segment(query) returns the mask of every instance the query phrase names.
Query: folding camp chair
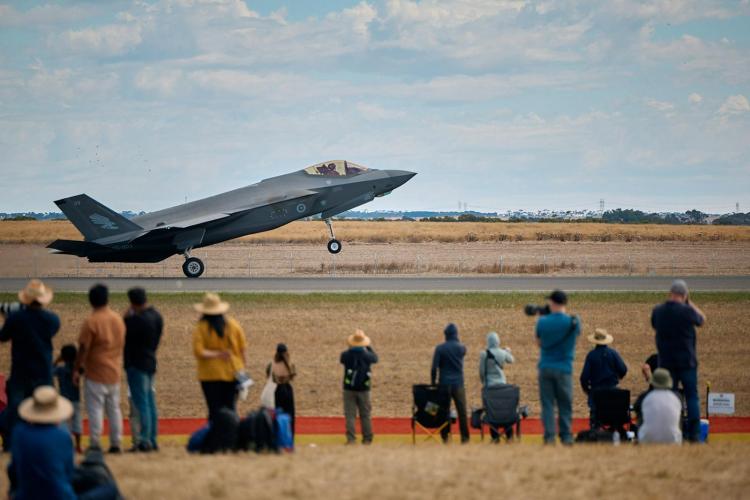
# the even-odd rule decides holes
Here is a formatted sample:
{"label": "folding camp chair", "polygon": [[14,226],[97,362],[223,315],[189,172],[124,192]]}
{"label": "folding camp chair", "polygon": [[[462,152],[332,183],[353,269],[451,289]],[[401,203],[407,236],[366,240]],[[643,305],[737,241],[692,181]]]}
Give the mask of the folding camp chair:
{"label": "folding camp chair", "polygon": [[593,417],[593,429],[600,429],[612,432],[616,431],[620,433],[621,437],[625,437],[625,430],[631,430],[632,423],[630,401],[630,391],[618,388],[602,389],[597,390],[592,393],[592,400],[595,410]]}
{"label": "folding camp chair", "polygon": [[450,414],[450,406],[451,398],[447,387],[441,386],[427,385],[419,384],[412,387],[414,403],[411,421],[413,444],[416,444],[416,432],[418,427],[427,434],[425,441],[439,437],[441,432],[446,428],[449,434],[451,421]]}
{"label": "folding camp chair", "polygon": [[527,407],[520,407],[520,388],[514,385],[506,384],[489,386],[482,390],[483,413],[480,428],[480,434],[483,441],[485,424],[500,435],[505,435],[509,442],[514,436],[514,426],[515,428],[515,439],[521,439],[521,421],[527,414]]}

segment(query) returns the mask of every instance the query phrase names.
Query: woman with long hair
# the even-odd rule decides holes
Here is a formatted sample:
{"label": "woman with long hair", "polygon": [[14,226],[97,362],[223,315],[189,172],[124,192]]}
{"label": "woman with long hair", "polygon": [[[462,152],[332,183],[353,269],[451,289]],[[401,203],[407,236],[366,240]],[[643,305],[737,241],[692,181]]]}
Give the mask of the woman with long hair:
{"label": "woman with long hair", "polygon": [[219,409],[227,408],[235,412],[238,392],[237,375],[245,371],[245,357],[246,343],[245,334],[239,323],[233,318],[225,315],[229,308],[229,303],[222,301],[216,293],[206,293],[201,304],[194,304],[195,310],[202,314],[193,333],[193,348],[197,363],[198,376],[208,409],[210,421],[215,417]]}
{"label": "woman with long hair", "polygon": [[280,342],[277,346],[272,362],[268,364],[266,370],[267,376],[271,377],[277,385],[275,392],[275,406],[290,415],[291,420],[292,434],[294,434],[295,426],[295,415],[294,392],[291,382],[296,375],[296,371],[295,367],[291,362],[287,346]]}

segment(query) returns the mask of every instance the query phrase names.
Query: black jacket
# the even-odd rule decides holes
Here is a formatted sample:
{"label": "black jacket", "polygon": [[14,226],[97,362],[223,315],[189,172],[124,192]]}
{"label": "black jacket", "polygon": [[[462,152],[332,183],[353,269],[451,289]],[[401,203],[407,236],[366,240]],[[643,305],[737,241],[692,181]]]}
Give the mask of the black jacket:
{"label": "black jacket", "polygon": [[124,362],[125,368],[135,368],[150,374],[155,373],[157,365],[156,354],[163,330],[163,320],[159,312],[151,306],[139,313],[130,313],[125,316],[126,334],[124,350]]}
{"label": "black jacket", "polygon": [[378,362],[378,356],[370,346],[365,348],[361,347],[353,347],[343,352],[340,357],[340,361],[344,366],[344,373],[343,388],[346,390],[361,391],[368,391],[371,387],[371,379],[370,366]]}
{"label": "black jacket", "polygon": [[460,387],[464,385],[463,368],[463,362],[466,352],[466,348],[459,340],[457,334],[445,333],[446,341],[436,347],[433,358],[431,373],[431,379],[433,386],[437,380],[440,385],[455,386]]}

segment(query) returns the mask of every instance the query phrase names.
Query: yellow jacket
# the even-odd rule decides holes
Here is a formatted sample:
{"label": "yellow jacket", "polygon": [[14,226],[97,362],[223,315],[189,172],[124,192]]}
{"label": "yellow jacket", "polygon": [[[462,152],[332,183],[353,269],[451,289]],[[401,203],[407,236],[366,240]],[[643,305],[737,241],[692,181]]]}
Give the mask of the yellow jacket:
{"label": "yellow jacket", "polygon": [[[245,333],[237,321],[230,317],[226,317],[226,324],[223,337],[219,337],[217,333],[210,327],[208,322],[204,320],[199,321],[193,333],[193,346],[194,354],[197,360],[198,377],[199,381],[235,381],[235,373],[240,370],[244,370],[243,353],[246,347]],[[229,351],[231,355],[229,360],[217,358],[205,359],[201,357],[206,350],[219,351]]]}

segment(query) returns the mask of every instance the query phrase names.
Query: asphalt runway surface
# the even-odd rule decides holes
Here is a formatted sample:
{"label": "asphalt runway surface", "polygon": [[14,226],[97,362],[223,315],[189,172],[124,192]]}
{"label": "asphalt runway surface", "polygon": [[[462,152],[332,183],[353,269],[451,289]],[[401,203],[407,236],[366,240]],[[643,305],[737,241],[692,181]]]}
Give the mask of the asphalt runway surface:
{"label": "asphalt runway surface", "polygon": [[[532,276],[528,277],[350,277],[284,278],[200,278],[196,279],[136,278],[50,278],[43,280],[55,290],[62,292],[86,292],[93,283],[104,282],[113,291],[124,291],[135,286],[141,286],[152,292],[199,292],[208,291],[231,292],[288,292],[297,293],[320,292],[483,292],[548,291],[557,288],[569,291],[667,291],[673,278],[662,276],[623,276],[553,277]],[[684,278],[692,291],[750,291],[750,276],[697,276]],[[0,292],[17,292],[29,281],[22,278],[0,278]]]}

